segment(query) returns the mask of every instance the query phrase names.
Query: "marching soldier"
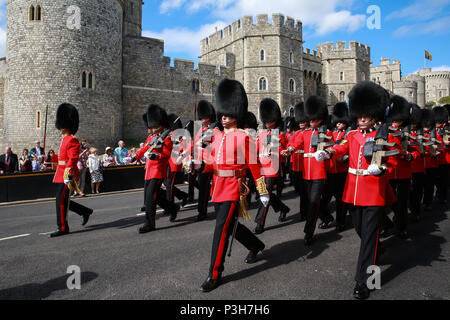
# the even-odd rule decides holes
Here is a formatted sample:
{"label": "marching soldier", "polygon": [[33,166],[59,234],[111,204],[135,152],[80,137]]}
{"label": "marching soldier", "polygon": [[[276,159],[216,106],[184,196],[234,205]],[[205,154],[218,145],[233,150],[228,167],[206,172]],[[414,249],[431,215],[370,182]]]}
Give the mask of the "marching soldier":
{"label": "marching soldier", "polygon": [[385,154],[382,150],[372,152],[372,156],[368,159],[364,153],[366,144],[378,146],[387,141],[387,129],[385,135],[379,133],[375,126],[377,120],[383,119],[389,98],[383,88],[369,81],[363,81],[356,85],[349,94],[349,109],[351,118],[357,119],[358,129],[349,132],[345,140],[326,151],[320,151],[317,157],[320,161],[332,157],[339,158],[347,154],[349,155],[349,172],[344,191],[343,201],[352,205],[350,209],[356,231],[361,239],[361,244],[355,280],[354,297],[358,299],[367,299],[370,294],[367,284],[368,276],[368,267],[376,264],[379,245],[379,233],[381,222],[384,212],[384,206],[389,205],[393,197],[392,190],[389,184],[389,176],[384,174],[388,168],[387,165],[381,163],[381,156]]}
{"label": "marching soldier", "polygon": [[325,123],[328,117],[328,111],[326,103],[323,99],[317,96],[310,96],[306,102],[304,108],[306,117],[310,120],[310,128],[306,130],[288,145],[288,149],[281,153],[283,156],[287,156],[298,150],[304,150],[303,173],[303,177],[306,190],[308,197],[308,205],[307,218],[304,230],[305,236],[304,238],[306,246],[310,246],[313,241],[313,237],[316,227],[317,220],[319,216],[321,196],[324,190],[327,175],[328,161],[324,162],[320,162],[315,158],[319,150],[329,145],[332,140],[331,132],[327,131]]}
{"label": "marching soldier", "polygon": [[[255,115],[251,112],[247,112],[245,119],[244,128],[245,131],[249,134],[250,138],[252,138],[255,144],[257,143],[258,139],[258,132],[257,134],[258,127],[258,123]],[[256,184],[251,173],[251,169],[247,169],[247,173],[248,185],[250,191],[248,195],[247,200],[250,205],[251,201],[252,194],[255,194],[255,200],[258,201],[259,197],[259,196],[256,189]]]}
{"label": "marching soldier", "polygon": [[[348,155],[344,155],[343,157],[338,159],[333,157],[329,163],[329,168],[327,176],[325,191],[322,200],[321,206],[324,213],[322,215],[326,217],[331,215],[329,212],[328,206],[333,196],[335,197],[336,215],[336,227],[337,231],[343,231],[345,227],[345,220],[347,209],[346,204],[342,202],[343,193],[348,171]],[[334,129],[332,133],[334,145],[335,144],[339,145],[345,138],[347,133],[350,131],[351,121],[348,114],[348,105],[344,102],[339,102],[334,106],[331,117],[331,122]],[[331,219],[327,219],[320,224],[318,228],[326,229],[333,220]]]}
{"label": "marching soldier", "polygon": [[237,222],[238,216],[238,211],[245,211],[241,200],[246,197],[245,186],[246,169],[250,168],[257,185],[262,202],[267,205],[270,200],[265,185],[265,180],[260,171],[260,166],[257,161],[256,146],[253,141],[245,131],[241,130],[248,106],[248,100],[242,84],[237,81],[225,79],[218,86],[216,96],[218,114],[225,130],[219,134],[212,144],[210,158],[202,162],[195,160],[190,164],[197,170],[212,168],[214,172],[214,187],[211,194],[217,216],[212,248],[211,261],[208,278],[201,286],[202,291],[209,292],[221,284],[221,277],[224,267],[225,254],[227,250],[229,236],[233,233],[236,239],[240,242],[250,251],[245,261],[247,263],[252,263],[256,261],[258,253],[264,249],[265,245],[248,229],[243,225]]}
{"label": "marching soldier", "polygon": [[179,206],[167,200],[164,193],[160,188],[163,181],[167,176],[168,162],[171,155],[173,145],[170,136],[170,126],[166,111],[158,105],[153,104],[148,107],[147,112],[142,118],[146,121],[149,135],[143,147],[137,153],[134,160],[146,157],[146,165],[144,193],[145,204],[146,220],[143,226],[139,228],[139,233],[146,233],[156,230],[155,220],[156,212],[156,204],[160,205],[164,210],[170,214],[170,221],[174,222],[177,216]]}
{"label": "marching soldier", "polygon": [[438,144],[438,148],[439,156],[438,155],[439,164],[437,173],[436,188],[436,196],[438,200],[441,204],[447,204],[448,180],[449,179],[448,172],[448,162],[447,162],[449,155],[448,149],[449,149],[448,135],[445,128],[448,122],[449,118],[449,114],[446,108],[442,106],[433,108],[433,111],[436,123],[436,139]]}
{"label": "marching soldier", "polygon": [[[279,127],[281,120],[281,113],[278,102],[268,98],[261,101],[259,109],[260,114],[260,118],[264,125],[265,130],[258,134],[258,153],[262,167],[263,173],[266,179],[267,186],[270,197],[270,201],[267,207],[260,203],[257,214],[255,218],[256,226],[254,230],[255,235],[263,233],[267,215],[270,205],[276,212],[280,212],[279,221],[285,221],[286,215],[290,210],[280,199],[274,191],[274,189],[282,178],[281,172],[282,164],[280,153],[286,148],[286,142],[284,134],[279,131]],[[278,130],[278,135],[271,130]]]}
{"label": "marching soldier", "polygon": [[58,184],[58,189],[56,197],[56,212],[58,229],[54,232],[50,234],[50,237],[58,237],[69,233],[69,227],[67,219],[67,211],[70,210],[83,217],[82,226],[86,225],[93,210],[75,202],[70,200],[70,193],[74,191],[79,191],[78,185],[79,175],[77,164],[80,151],[80,145],[78,139],[74,137],[79,128],[79,115],[77,110],[72,104],[61,104],[57,110],[55,127],[61,132],[62,140],[60,145],[58,166],[52,183]]}
{"label": "marching soldier", "polygon": [[435,185],[439,164],[438,156],[438,152],[433,141],[433,131],[436,132],[435,125],[435,121],[433,111],[426,109],[422,109],[422,124],[424,136],[425,148],[424,146],[425,152],[424,160],[425,164],[425,175],[424,196],[423,200],[424,206],[424,211],[431,211]]}

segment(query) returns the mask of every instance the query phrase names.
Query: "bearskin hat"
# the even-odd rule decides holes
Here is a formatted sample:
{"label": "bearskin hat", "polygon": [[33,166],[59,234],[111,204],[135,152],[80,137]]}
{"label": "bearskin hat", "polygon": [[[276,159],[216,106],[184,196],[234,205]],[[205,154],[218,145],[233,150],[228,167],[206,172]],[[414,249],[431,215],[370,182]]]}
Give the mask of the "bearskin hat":
{"label": "bearskin hat", "polygon": [[298,123],[303,122],[307,122],[310,120],[306,117],[304,107],[304,102],[299,102],[299,103],[295,105],[294,109],[295,117],[295,121]]}
{"label": "bearskin hat", "polygon": [[259,108],[260,118],[263,123],[271,122],[275,122],[279,123],[281,119],[281,112],[280,108],[278,104],[275,100],[268,98],[261,100]]}
{"label": "bearskin hat", "polygon": [[421,124],[422,113],[422,109],[416,104],[412,104],[410,105],[411,111],[410,124]]}
{"label": "bearskin hat", "polygon": [[433,111],[434,116],[436,124],[437,123],[447,123],[449,115],[449,114],[446,108],[442,106],[439,106],[432,109]]}
{"label": "bearskin hat", "polygon": [[374,119],[377,121],[383,121],[387,107],[389,103],[389,94],[384,88],[370,81],[361,81],[353,87],[349,94],[349,112],[351,120],[355,120],[359,117],[366,116]]}
{"label": "bearskin hat", "polygon": [[411,113],[411,106],[406,99],[398,95],[391,96],[388,117],[390,121],[403,121],[403,125],[408,125],[410,121]]}
{"label": "bearskin hat", "polygon": [[448,113],[449,113],[450,116],[450,104],[446,104],[445,106],[444,104],[444,108],[446,108]]}
{"label": "bearskin hat", "polygon": [[351,119],[350,121],[348,106],[347,103],[343,102],[338,102],[333,108],[333,109],[331,117],[331,121],[333,128],[338,122],[345,123],[348,127],[351,123]]}
{"label": "bearskin hat", "polygon": [[79,126],[79,114],[77,110],[73,105],[66,103],[59,105],[56,115],[55,127],[59,130],[64,129],[68,129],[71,134],[75,134],[78,130]]}
{"label": "bearskin hat", "polygon": [[305,103],[305,104],[304,108],[306,117],[311,120],[321,120],[326,121],[328,117],[328,108],[326,103],[325,100],[320,97],[316,96],[310,96]]}
{"label": "bearskin hat", "polygon": [[[147,120],[147,127],[149,128],[158,126],[169,127],[168,118],[166,111],[161,107],[160,106],[155,104],[151,104],[148,108],[145,116]],[[144,116],[143,117],[145,120]]]}
{"label": "bearskin hat", "polygon": [[251,112],[247,112],[245,119],[244,129],[245,128],[250,128],[256,130],[258,129],[258,124],[257,119],[254,113]]}
{"label": "bearskin hat", "polygon": [[434,127],[435,125],[435,121],[433,111],[429,109],[423,109],[422,112],[421,123],[422,127]]}
{"label": "bearskin hat", "polygon": [[205,100],[201,100],[198,104],[197,109],[197,120],[206,119],[210,119],[211,123],[216,121],[216,112],[212,104],[209,102]]}
{"label": "bearskin hat", "polygon": [[171,130],[181,129],[183,126],[182,127],[182,122],[180,118],[180,117],[175,114],[171,113],[173,114],[169,114],[168,117],[169,126]]}
{"label": "bearskin hat", "polygon": [[243,128],[244,120],[248,110],[248,100],[247,95],[244,88],[242,84],[236,80],[224,79],[219,84],[217,88],[216,95],[217,107],[216,109],[219,119],[224,115],[234,118],[238,120],[238,127]]}
{"label": "bearskin hat", "polygon": [[189,120],[184,127],[184,129],[188,131],[190,133],[191,137],[193,136],[194,126],[194,121],[190,120]]}

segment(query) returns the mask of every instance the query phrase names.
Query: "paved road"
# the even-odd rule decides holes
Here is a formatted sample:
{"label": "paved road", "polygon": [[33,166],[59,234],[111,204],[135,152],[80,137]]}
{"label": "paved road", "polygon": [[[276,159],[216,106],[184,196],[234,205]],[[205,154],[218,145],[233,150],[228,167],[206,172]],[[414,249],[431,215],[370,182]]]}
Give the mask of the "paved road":
{"label": "paved road", "polygon": [[[181,210],[175,223],[170,223],[167,216],[157,215],[157,231],[142,236],[136,231],[145,218],[137,215],[143,201],[143,192],[137,192],[99,196],[76,200],[96,210],[87,226],[81,228],[81,217],[69,212],[70,235],[53,239],[48,238],[47,233],[55,229],[55,202],[0,207],[0,299],[248,299],[352,299],[353,282],[359,239],[352,228],[338,234],[334,229],[318,230],[315,243],[310,249],[303,245],[303,222],[297,222],[298,200],[288,188],[284,199],[291,209],[287,222],[281,224],[277,222],[278,215],[271,211],[267,221],[267,231],[260,236],[267,246],[258,262],[252,265],[245,264],[246,249],[235,241],[231,258],[226,259],[223,285],[214,291],[206,294],[198,289],[207,276],[214,225],[214,212],[211,206],[209,220],[195,223],[196,211],[193,207]],[[392,236],[382,241],[387,250],[380,260],[382,288],[371,295],[371,299],[450,299],[450,266],[449,262],[450,247],[447,241],[450,237],[448,214],[442,206],[435,204],[433,210],[421,222],[410,225],[411,239],[404,241]],[[78,265],[82,272],[81,290],[68,290],[66,284],[68,277],[67,268],[72,265]],[[250,220],[246,225],[253,229],[254,223]],[[256,210],[250,210],[253,218]]]}

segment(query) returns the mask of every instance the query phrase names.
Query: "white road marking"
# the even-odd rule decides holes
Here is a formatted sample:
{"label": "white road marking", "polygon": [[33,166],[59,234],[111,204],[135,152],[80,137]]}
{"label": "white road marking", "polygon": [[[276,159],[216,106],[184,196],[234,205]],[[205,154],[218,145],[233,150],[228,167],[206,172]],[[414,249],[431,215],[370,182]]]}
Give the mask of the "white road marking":
{"label": "white road marking", "polygon": [[51,232],[39,233],[39,235],[47,235],[52,233],[55,231],[49,231]]}
{"label": "white road marking", "polygon": [[[190,204],[185,206],[181,208],[180,207],[180,211],[182,209],[187,209],[192,208],[197,206],[197,204]],[[162,209],[160,209],[155,212],[157,213],[161,213],[165,211]],[[146,214],[144,213],[140,213],[136,214],[136,216],[143,216]]]}
{"label": "white road marking", "polygon": [[18,238],[29,236],[31,234],[21,234],[23,235],[19,235],[3,238],[1,238],[0,241],[8,240]]}

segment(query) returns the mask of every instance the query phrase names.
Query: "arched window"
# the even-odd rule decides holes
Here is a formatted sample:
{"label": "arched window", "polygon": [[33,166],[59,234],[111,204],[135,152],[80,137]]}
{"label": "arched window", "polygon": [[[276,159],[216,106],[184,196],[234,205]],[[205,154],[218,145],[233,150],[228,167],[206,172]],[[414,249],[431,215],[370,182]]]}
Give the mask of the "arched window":
{"label": "arched window", "polygon": [[361,80],[364,81],[366,80],[366,76],[364,72],[362,72],[361,76]]}
{"label": "arched window", "polygon": [[41,21],[42,19],[42,9],[41,5],[37,4],[38,5],[31,5],[29,9],[29,21]]}
{"label": "arched window", "polygon": [[345,102],[345,92],[343,91],[341,91],[339,95],[339,101],[341,102]]}
{"label": "arched window", "polygon": [[289,116],[291,117],[295,117],[295,108],[294,107],[290,107],[289,110]]}
{"label": "arched window", "polygon": [[289,82],[289,91],[291,92],[295,92],[295,83],[294,79],[290,79]]}
{"label": "arched window", "polygon": [[83,72],[81,78],[81,86],[82,88],[86,88],[87,86],[87,73],[85,72]]}
{"label": "arched window", "polygon": [[340,76],[339,77],[340,81],[344,81],[344,72],[340,72]]}
{"label": "arched window", "polygon": [[263,61],[265,60],[265,52],[266,51],[262,50],[260,52],[260,60]]}
{"label": "arched window", "polygon": [[88,76],[88,88],[91,89],[93,88],[93,74],[90,72]]}
{"label": "arched window", "polygon": [[267,81],[265,77],[263,77],[259,79],[259,91],[266,91],[267,89]]}
{"label": "arched window", "polygon": [[34,5],[31,5],[29,9],[29,19],[30,21],[34,21],[35,19],[35,9]]}
{"label": "arched window", "polygon": [[294,62],[294,56],[293,52],[290,52],[289,59],[290,63],[293,64]]}
{"label": "arched window", "polygon": [[37,21],[41,21],[41,14],[42,10],[40,5],[37,5],[36,10],[36,19]]}

